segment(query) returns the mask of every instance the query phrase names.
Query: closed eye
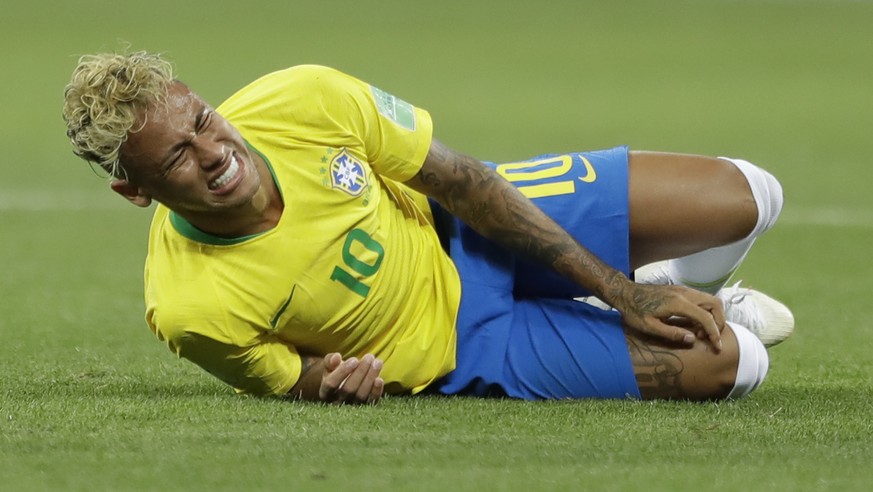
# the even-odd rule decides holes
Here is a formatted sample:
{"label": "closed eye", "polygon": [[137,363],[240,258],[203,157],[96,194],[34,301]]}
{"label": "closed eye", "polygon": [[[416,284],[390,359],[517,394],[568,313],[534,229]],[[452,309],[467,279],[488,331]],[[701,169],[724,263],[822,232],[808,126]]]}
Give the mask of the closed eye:
{"label": "closed eye", "polygon": [[164,176],[168,175],[171,171],[178,167],[183,161],[184,151],[185,153],[185,147],[181,147],[178,151],[170,160],[168,165],[163,168],[161,175]]}
{"label": "closed eye", "polygon": [[207,108],[203,110],[198,119],[196,128],[195,129],[196,132],[199,133],[206,129],[210,124],[212,120],[212,111]]}

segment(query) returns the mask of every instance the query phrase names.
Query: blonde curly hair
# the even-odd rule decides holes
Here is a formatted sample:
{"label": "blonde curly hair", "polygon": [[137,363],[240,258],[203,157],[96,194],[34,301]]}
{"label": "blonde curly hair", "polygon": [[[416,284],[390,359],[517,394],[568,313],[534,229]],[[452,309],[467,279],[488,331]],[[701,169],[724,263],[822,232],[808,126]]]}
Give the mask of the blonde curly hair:
{"label": "blonde curly hair", "polygon": [[129,133],[138,131],[145,122],[140,122],[139,128],[135,128],[138,117],[149,104],[166,102],[166,87],[175,80],[172,65],[158,55],[141,51],[129,54],[98,54],[81,56],[64,93],[63,117],[67,127],[66,135],[71,139],[74,153],[85,160],[98,164],[114,177],[124,177],[124,171],[119,162],[119,152]]}

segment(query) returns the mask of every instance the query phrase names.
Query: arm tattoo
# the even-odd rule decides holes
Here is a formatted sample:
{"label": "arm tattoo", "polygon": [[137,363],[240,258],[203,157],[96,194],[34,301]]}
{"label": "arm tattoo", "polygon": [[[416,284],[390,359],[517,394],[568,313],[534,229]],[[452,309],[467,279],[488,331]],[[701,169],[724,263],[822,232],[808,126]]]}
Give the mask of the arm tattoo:
{"label": "arm tattoo", "polygon": [[668,301],[663,295],[660,295],[653,289],[636,288],[630,296],[632,301],[639,311],[641,313],[656,313],[660,307]]}
{"label": "arm tattoo", "polygon": [[304,378],[313,367],[321,358],[308,356],[301,356],[301,370],[300,379]]}
{"label": "arm tattoo", "polygon": [[425,173],[423,172],[418,175],[421,183],[430,187],[438,187],[442,184],[435,172],[431,172]]}
{"label": "arm tattoo", "polygon": [[615,299],[623,293],[626,280],[622,274],[604,263],[580,244],[534,205],[517,189],[494,171],[476,160],[452,151],[435,140],[427,159],[434,164],[418,173],[418,180],[422,191],[435,198],[448,210],[482,234],[518,254],[548,265],[561,274],[589,288],[604,300]]}

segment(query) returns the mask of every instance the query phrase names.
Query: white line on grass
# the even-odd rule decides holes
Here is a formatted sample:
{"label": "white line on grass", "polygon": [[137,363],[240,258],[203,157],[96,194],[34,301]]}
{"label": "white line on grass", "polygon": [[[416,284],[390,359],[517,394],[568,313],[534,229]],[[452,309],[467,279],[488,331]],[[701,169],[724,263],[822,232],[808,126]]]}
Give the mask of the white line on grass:
{"label": "white line on grass", "polygon": [[868,209],[856,207],[834,206],[821,205],[819,206],[790,206],[785,209],[777,224],[784,225],[809,226],[811,225],[819,226],[873,228],[873,209]]}
{"label": "white line on grass", "polygon": [[[74,211],[99,210],[119,210],[129,206],[124,201],[107,190],[67,190],[61,191],[40,189],[20,190],[0,190],[0,212]],[[787,206],[779,220],[781,226],[821,226],[873,228],[873,210],[835,205],[819,205],[813,206],[792,205]]]}
{"label": "white line on grass", "polygon": [[94,210],[105,210],[123,208],[124,201],[107,190],[96,190],[92,191],[78,190],[15,189],[17,190],[0,189],[0,212],[71,211]]}

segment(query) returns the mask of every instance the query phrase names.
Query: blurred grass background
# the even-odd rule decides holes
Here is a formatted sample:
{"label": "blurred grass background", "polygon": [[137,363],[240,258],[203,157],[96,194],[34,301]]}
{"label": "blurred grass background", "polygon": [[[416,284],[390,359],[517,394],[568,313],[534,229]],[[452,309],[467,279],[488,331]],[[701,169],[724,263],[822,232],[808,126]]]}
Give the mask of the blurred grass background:
{"label": "blurred grass background", "polygon": [[[868,163],[873,116],[873,1],[763,1],[440,1],[149,1],[74,0],[66,2],[7,0],[0,16],[0,235],[0,486],[6,490],[46,490],[356,488],[426,489],[670,490],[685,487],[718,490],[868,490],[873,482],[873,403],[870,248],[873,243],[873,167]],[[151,335],[142,319],[142,270],[149,213],[128,206],[70,152],[60,115],[63,89],[80,54],[129,48],[164,52],[184,80],[215,104],[258,75],[300,63],[330,64],[431,111],[437,138],[474,156],[495,161],[518,160],[535,154],[616,146],[743,157],[769,169],[782,180],[788,201],[781,222],[758,243],[740,273],[747,283],[788,302],[797,316],[797,336],[772,351],[769,381],[748,400],[714,405],[577,402],[532,403],[444,399],[389,399],[380,408],[340,409],[237,398],[197,369],[178,361]]]}

